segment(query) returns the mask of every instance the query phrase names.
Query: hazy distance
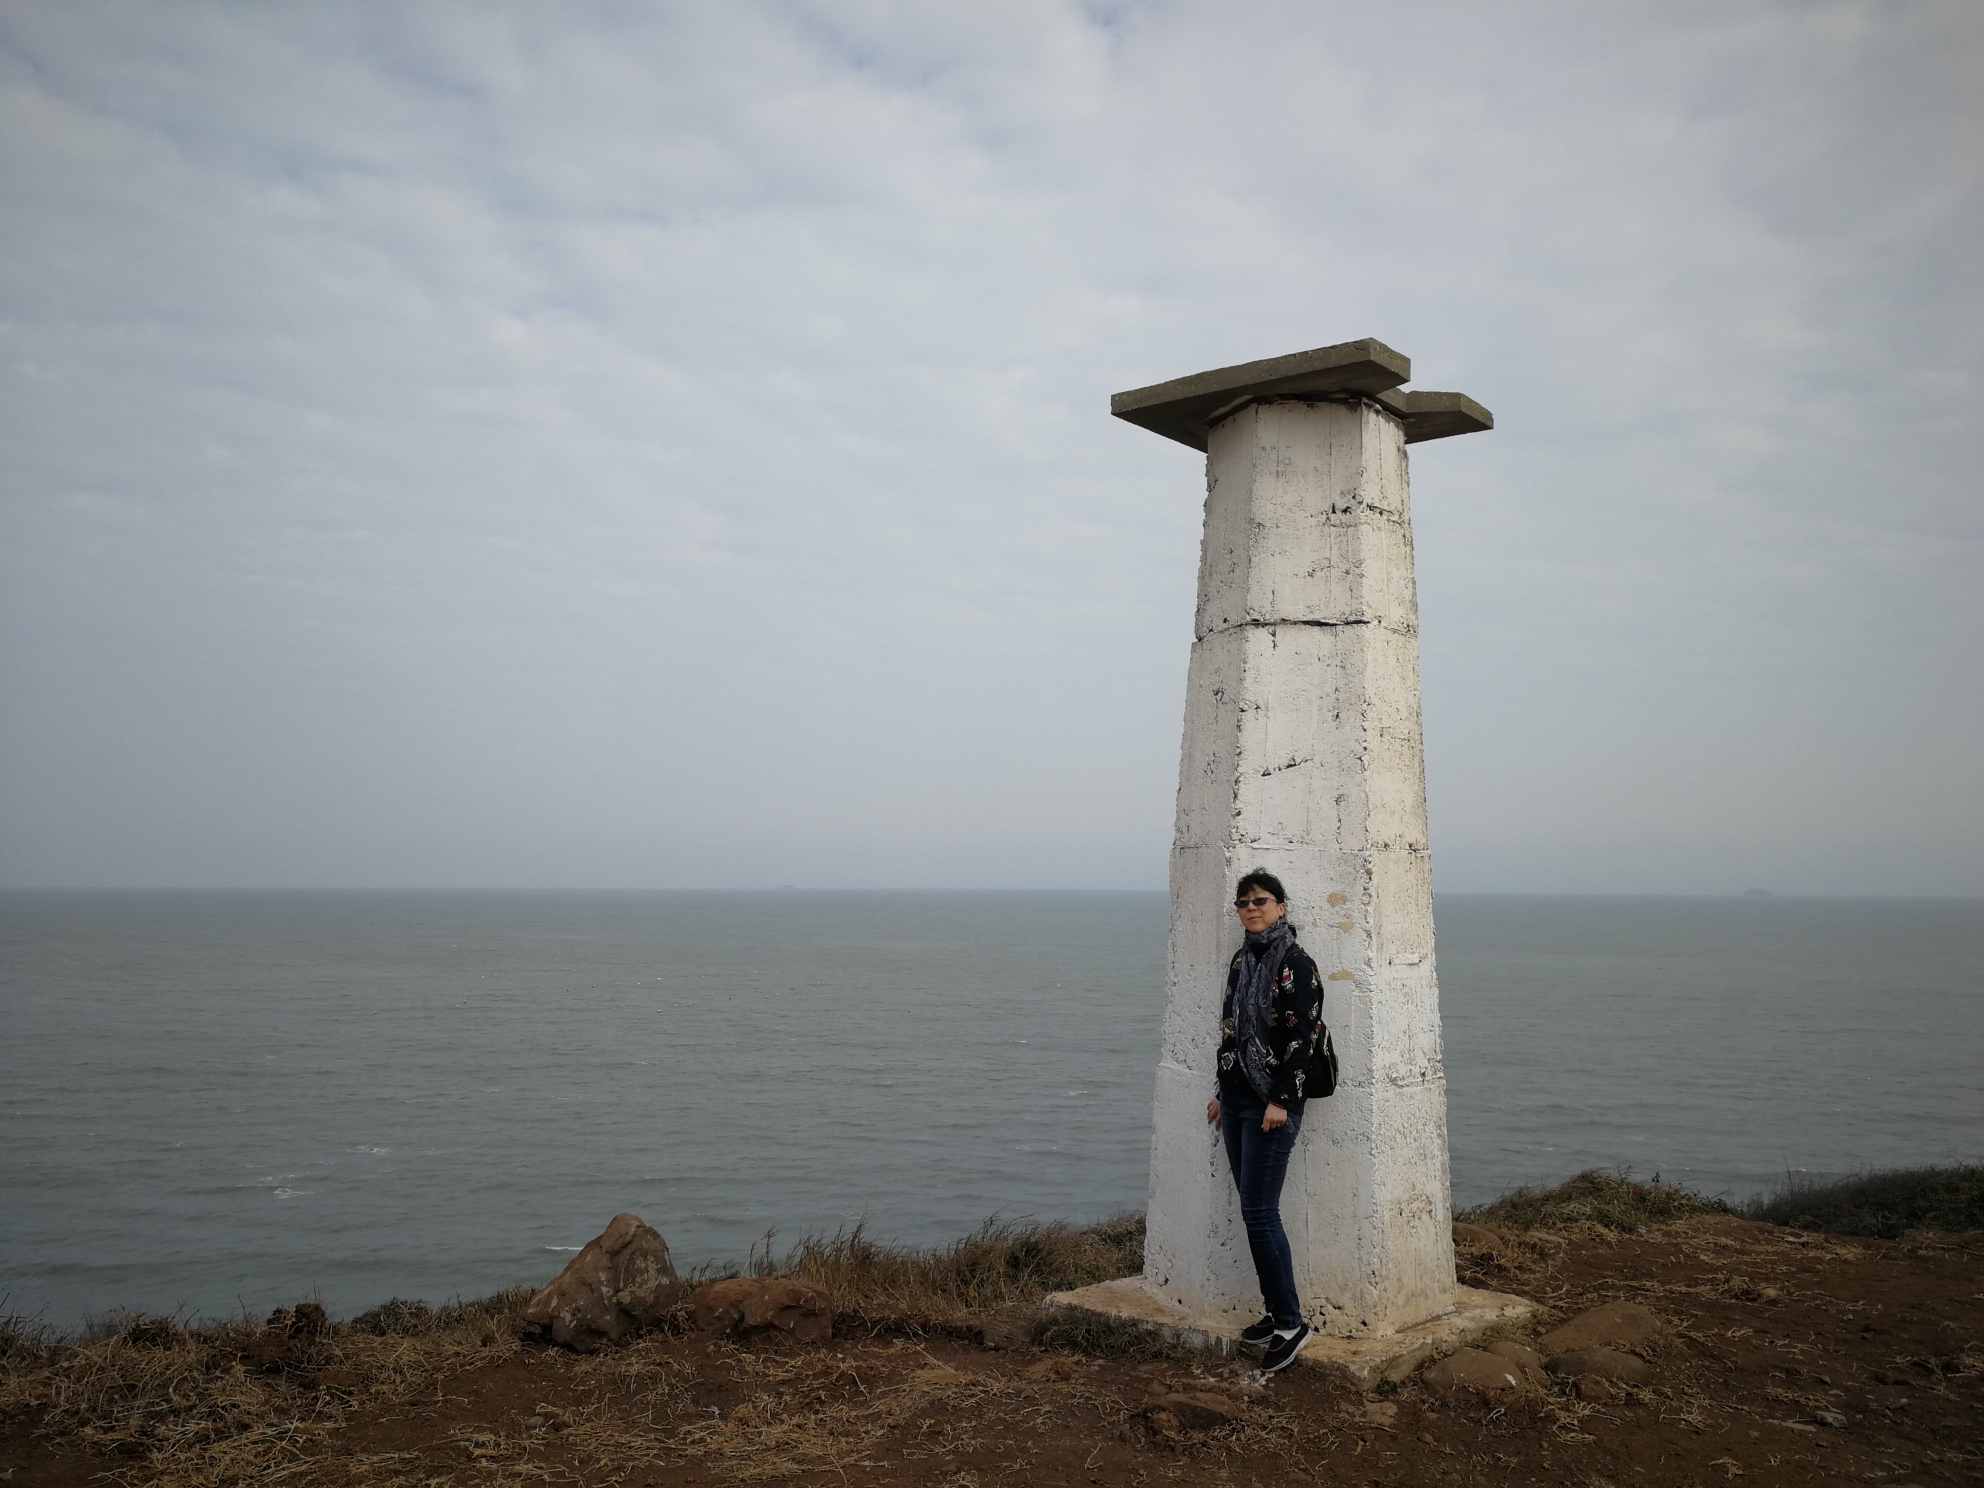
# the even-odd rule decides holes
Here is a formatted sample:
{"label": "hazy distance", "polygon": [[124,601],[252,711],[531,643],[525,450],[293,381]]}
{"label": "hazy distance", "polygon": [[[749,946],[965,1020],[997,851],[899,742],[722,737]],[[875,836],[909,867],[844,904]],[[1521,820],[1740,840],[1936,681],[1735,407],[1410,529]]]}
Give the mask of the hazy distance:
{"label": "hazy distance", "polygon": [[1413,452],[1436,882],[1445,890],[1984,895],[1983,260],[1984,11],[1972,4],[1001,4],[112,6],[0,4],[0,876],[10,886],[1161,886],[1164,877],[1203,485],[1196,456],[1107,416],[1108,393],[1206,368],[1371,334],[1413,357],[1416,387],[1464,389],[1496,411],[1497,431]]}

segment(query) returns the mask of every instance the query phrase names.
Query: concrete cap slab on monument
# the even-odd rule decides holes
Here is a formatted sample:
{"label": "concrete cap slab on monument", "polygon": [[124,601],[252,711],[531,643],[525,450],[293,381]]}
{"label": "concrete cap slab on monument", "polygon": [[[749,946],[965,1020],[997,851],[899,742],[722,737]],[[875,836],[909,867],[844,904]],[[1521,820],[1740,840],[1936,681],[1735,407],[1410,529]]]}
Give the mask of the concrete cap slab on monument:
{"label": "concrete cap slab on monument", "polygon": [[1476,401],[1460,393],[1398,391],[1411,378],[1411,360],[1378,340],[1368,338],[1209,371],[1113,395],[1111,414],[1201,451],[1207,451],[1211,427],[1250,403],[1274,398],[1370,398],[1402,421],[1407,444],[1493,428],[1493,415]]}
{"label": "concrete cap slab on monument", "polygon": [[1493,414],[1470,396],[1457,392],[1396,390],[1378,393],[1374,400],[1400,417],[1405,429],[1405,442],[1409,444],[1493,429]]}

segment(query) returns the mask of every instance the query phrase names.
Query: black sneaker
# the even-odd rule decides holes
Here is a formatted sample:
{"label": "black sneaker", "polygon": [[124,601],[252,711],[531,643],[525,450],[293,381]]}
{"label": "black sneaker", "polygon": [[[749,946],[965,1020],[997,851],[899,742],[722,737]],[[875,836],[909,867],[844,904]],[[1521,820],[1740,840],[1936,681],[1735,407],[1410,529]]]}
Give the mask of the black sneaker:
{"label": "black sneaker", "polygon": [[1275,1372],[1293,1363],[1312,1334],[1310,1326],[1303,1322],[1292,1335],[1285,1337],[1277,1335],[1270,1339],[1264,1351],[1260,1368],[1263,1374]]}
{"label": "black sneaker", "polygon": [[1260,1346],[1269,1342],[1274,1335],[1275,1325],[1271,1316],[1264,1315],[1260,1320],[1243,1328],[1238,1335],[1240,1343],[1249,1346]]}

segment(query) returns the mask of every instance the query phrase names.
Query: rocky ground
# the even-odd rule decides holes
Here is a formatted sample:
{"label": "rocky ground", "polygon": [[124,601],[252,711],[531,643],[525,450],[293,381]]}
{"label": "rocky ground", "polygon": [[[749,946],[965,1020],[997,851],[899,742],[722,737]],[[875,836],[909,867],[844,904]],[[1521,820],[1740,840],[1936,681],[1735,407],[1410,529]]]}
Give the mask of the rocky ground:
{"label": "rocky ground", "polygon": [[[1241,1362],[1170,1353],[1129,1335],[1090,1341],[1114,1356],[1081,1353],[1002,1314],[983,1329],[888,1327],[842,1315],[826,1342],[801,1342],[775,1326],[726,1335],[681,1320],[585,1356],[470,1321],[440,1344],[418,1336],[369,1340],[363,1359],[332,1339],[314,1351],[293,1317],[261,1339],[234,1337],[226,1360],[172,1329],[100,1343],[99,1371],[128,1372],[157,1355],[153,1395],[188,1392],[181,1410],[117,1411],[117,1391],[17,1377],[0,1430],[0,1478],[11,1488],[121,1483],[472,1484],[514,1481],[650,1485],[754,1483],[923,1485],[1231,1483],[1236,1485],[1541,1483],[1610,1488],[1730,1482],[1984,1483],[1984,1234],[1848,1240],[1697,1212],[1636,1234],[1584,1220],[1545,1228],[1457,1226],[1466,1281],[1542,1301],[1538,1355],[1563,1354],[1550,1332],[1604,1307],[1597,1329],[1645,1369],[1638,1382],[1539,1374],[1514,1348],[1472,1385],[1452,1363],[1366,1394],[1303,1366],[1262,1382]],[[205,1374],[172,1375],[167,1360],[199,1345]],[[1602,1326],[1641,1309],[1656,1326],[1643,1336]]]}

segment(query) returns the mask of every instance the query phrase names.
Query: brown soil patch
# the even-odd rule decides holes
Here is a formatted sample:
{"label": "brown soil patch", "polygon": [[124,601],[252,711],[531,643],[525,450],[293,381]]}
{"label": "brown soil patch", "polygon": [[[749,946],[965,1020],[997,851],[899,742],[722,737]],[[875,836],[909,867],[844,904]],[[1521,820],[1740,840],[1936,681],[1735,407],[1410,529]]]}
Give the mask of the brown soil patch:
{"label": "brown soil patch", "polygon": [[[1237,1364],[1201,1358],[1138,1360],[986,1348],[960,1338],[849,1327],[824,1347],[658,1333],[594,1358],[482,1337],[391,1391],[341,1383],[334,1366],[284,1384],[297,1408],[248,1451],[208,1451],[167,1453],[90,1428],[48,1432],[46,1409],[26,1408],[0,1426],[0,1480],[9,1488],[72,1488],[83,1483],[457,1485],[510,1483],[884,1485],[1102,1484],[1567,1484],[1584,1488],[1832,1481],[1885,1485],[1984,1484],[1984,1235],[1885,1241],[1806,1236],[1730,1217],[1702,1215],[1636,1237],[1582,1223],[1554,1232],[1477,1232],[1463,1249],[1464,1280],[1535,1297],[1550,1309],[1538,1332],[1605,1301],[1634,1300],[1660,1315],[1668,1331],[1645,1348],[1653,1379],[1594,1405],[1566,1381],[1499,1407],[1433,1398],[1414,1381],[1369,1397],[1300,1367],[1260,1385]],[[1196,1433],[1142,1409],[1153,1394],[1210,1390],[1245,1402],[1241,1422]]]}

